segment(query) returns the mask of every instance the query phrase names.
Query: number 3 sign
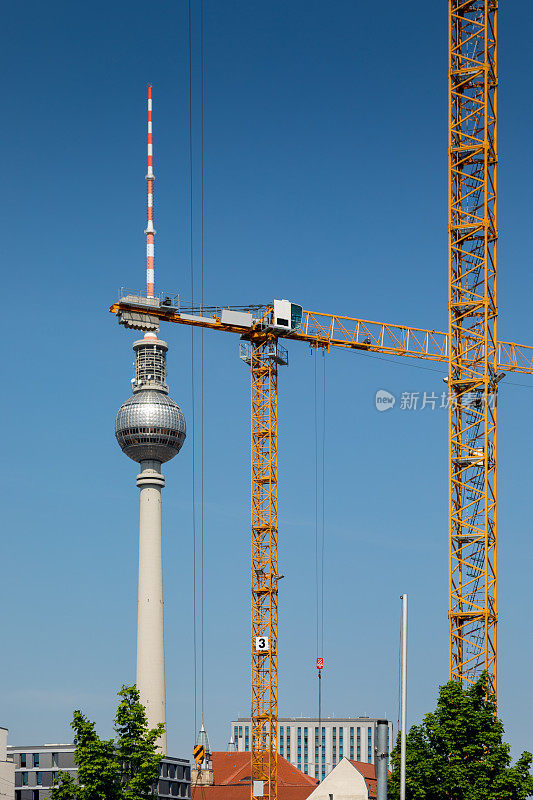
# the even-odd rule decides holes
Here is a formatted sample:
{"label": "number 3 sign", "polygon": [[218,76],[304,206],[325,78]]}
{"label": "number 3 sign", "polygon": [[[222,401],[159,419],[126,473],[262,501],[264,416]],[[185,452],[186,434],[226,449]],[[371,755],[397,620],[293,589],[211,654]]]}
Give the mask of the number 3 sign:
{"label": "number 3 sign", "polygon": [[269,637],[255,637],[255,646],[256,652],[265,652],[269,650]]}

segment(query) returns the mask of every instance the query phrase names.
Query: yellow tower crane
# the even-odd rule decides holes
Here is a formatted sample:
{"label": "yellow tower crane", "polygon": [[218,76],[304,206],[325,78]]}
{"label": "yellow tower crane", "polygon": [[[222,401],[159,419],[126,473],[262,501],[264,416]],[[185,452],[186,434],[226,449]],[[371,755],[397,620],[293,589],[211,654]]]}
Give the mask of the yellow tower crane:
{"label": "yellow tower crane", "polygon": [[[157,327],[160,320],[238,334],[241,338],[241,358],[250,365],[251,383],[251,724],[252,733],[251,754],[252,800],[264,797],[273,800],[277,798],[277,696],[278,674],[278,553],[277,405],[278,367],[288,362],[287,353],[279,339],[304,342],[315,348],[337,347],[445,363],[451,363],[450,336],[444,332],[302,310],[301,306],[282,299],[266,307],[203,309],[181,309],[170,300],[147,299],[142,295],[124,294],[110,309],[126,327],[144,330]],[[495,345],[495,382],[504,371],[533,375],[533,347],[509,342],[500,342]],[[459,680],[473,680],[486,665],[496,666],[488,653],[478,662],[478,674],[454,672],[454,663],[450,660],[450,674]],[[468,469],[484,470],[485,456],[480,447],[467,450]],[[463,370],[475,369],[474,354],[466,351],[462,359]],[[483,528],[476,533],[480,540],[486,542],[487,534]],[[450,619],[455,607],[450,596]],[[263,788],[254,794],[258,781]],[[451,527],[450,542],[456,532]],[[477,409],[477,394],[472,401]],[[484,580],[482,568],[478,578]]]}

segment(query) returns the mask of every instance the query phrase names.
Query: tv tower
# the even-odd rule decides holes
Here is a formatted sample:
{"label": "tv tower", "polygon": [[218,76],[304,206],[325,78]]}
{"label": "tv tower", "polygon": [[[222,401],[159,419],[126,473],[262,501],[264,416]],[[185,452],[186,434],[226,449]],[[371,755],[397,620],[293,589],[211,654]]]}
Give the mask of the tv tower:
{"label": "tv tower", "polygon": [[[170,460],[180,451],[186,436],[185,418],[180,408],[169,396],[166,381],[166,354],[169,346],[151,331],[133,344],[136,360],[133,395],[122,404],[116,417],[115,434],[122,451],[141,466],[136,482],[140,490],[139,572],[138,597],[137,668],[136,681],[141,701],[146,708],[148,723],[151,728],[161,722],[166,724],[162,563],[161,506],[161,491],[165,484],[161,469],[162,464]],[[147,241],[146,260],[147,299],[154,298],[154,258],[155,230],[153,226],[153,193],[152,86],[148,85],[148,168],[146,177],[148,192],[148,220],[145,232]],[[165,732],[158,741],[159,750],[166,755],[167,741]]]}

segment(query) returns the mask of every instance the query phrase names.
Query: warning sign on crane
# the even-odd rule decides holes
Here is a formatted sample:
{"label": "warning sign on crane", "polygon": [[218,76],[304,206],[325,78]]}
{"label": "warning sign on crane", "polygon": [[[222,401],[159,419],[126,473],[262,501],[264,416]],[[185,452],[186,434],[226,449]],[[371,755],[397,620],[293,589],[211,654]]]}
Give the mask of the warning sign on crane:
{"label": "warning sign on crane", "polygon": [[321,657],[317,657],[316,666],[319,670],[323,669],[324,664],[323,663],[323,658]]}

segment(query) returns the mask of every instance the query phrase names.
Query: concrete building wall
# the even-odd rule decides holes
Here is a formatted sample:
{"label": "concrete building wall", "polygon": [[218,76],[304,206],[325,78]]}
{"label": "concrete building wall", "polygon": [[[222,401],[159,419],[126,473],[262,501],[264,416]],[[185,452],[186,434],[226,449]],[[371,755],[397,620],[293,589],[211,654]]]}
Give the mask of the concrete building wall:
{"label": "concrete building wall", "polygon": [[349,800],[368,800],[368,789],[365,779],[357,769],[344,758],[327,777],[319,785],[309,796],[307,800]]}
{"label": "concrete building wall", "polygon": [[[318,718],[280,718],[278,722],[277,752],[303,772],[320,780],[324,779],[343,758],[369,763],[374,763],[376,724],[378,718],[360,717],[329,718],[321,720],[319,731]],[[251,736],[250,719],[239,718],[230,723],[230,734],[234,739],[238,751],[251,751]],[[389,742],[391,749],[393,744],[393,724],[389,721]]]}
{"label": "concrete building wall", "polygon": [[7,750],[7,742],[8,730],[0,726],[0,800],[13,800],[14,796],[15,774],[15,766],[13,761]]}

